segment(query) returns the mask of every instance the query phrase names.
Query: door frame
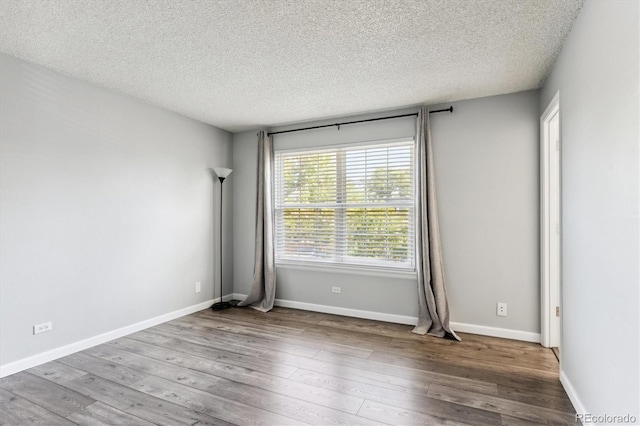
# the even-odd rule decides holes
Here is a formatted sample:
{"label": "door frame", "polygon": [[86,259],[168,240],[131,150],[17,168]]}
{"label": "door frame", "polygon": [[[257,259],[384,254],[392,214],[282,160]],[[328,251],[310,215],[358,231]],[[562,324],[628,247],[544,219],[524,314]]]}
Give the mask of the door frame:
{"label": "door frame", "polygon": [[[560,94],[558,91],[540,117],[540,212],[541,216],[540,227],[540,263],[541,285],[541,344],[546,347],[560,347],[561,337],[561,316],[556,316],[556,306],[562,314],[561,301],[561,151]],[[553,142],[550,137],[550,124],[554,116],[558,116],[558,142]]]}

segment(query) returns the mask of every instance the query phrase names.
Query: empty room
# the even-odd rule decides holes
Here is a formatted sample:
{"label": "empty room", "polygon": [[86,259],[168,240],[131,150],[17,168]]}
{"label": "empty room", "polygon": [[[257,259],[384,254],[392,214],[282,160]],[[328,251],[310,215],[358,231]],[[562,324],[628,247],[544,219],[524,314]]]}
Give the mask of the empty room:
{"label": "empty room", "polygon": [[4,0],[0,2],[0,425],[298,425],[427,425],[640,424],[640,2],[629,0]]}

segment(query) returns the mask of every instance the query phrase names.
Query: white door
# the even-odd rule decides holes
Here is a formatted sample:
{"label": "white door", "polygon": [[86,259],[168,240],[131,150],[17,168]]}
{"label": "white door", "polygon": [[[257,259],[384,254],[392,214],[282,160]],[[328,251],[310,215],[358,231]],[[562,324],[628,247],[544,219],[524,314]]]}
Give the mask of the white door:
{"label": "white door", "polygon": [[542,345],[548,347],[560,347],[561,283],[561,252],[560,173],[561,169],[560,156],[561,150],[559,94],[558,92],[541,117],[541,273],[541,304],[542,310],[541,327]]}

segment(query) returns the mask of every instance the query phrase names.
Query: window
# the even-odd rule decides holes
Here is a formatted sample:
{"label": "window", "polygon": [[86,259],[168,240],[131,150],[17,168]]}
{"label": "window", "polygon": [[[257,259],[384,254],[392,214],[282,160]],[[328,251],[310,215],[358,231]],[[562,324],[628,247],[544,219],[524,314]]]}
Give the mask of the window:
{"label": "window", "polygon": [[275,210],[276,262],[298,261],[320,263],[398,268],[408,270],[414,270],[414,144],[413,140],[348,145],[321,149],[277,151],[275,157]]}

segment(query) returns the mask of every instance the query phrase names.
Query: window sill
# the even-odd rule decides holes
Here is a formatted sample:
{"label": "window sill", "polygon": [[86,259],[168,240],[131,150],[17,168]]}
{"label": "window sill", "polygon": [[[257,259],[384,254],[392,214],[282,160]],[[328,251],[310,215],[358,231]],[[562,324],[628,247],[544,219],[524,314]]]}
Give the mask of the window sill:
{"label": "window sill", "polygon": [[398,270],[364,267],[354,267],[332,264],[320,265],[307,263],[288,261],[280,261],[276,264],[276,268],[301,270],[328,273],[364,275],[382,277],[387,277],[406,280],[416,280],[416,271]]}

